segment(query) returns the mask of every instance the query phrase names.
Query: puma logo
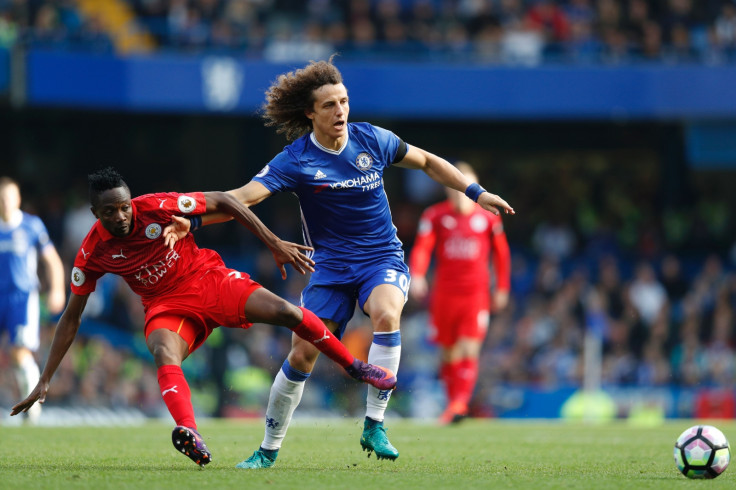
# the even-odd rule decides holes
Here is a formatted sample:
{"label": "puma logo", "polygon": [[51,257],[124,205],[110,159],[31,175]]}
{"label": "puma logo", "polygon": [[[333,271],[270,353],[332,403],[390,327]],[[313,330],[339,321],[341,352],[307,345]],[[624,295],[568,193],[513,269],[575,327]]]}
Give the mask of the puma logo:
{"label": "puma logo", "polygon": [[316,344],[330,338],[329,332],[326,330],[324,331],[324,335],[322,338],[314,340],[312,344]]}
{"label": "puma logo", "polygon": [[112,259],[119,259],[117,258],[127,259],[127,257],[123,254],[123,250],[121,248],[120,254],[112,254]]}
{"label": "puma logo", "polygon": [[88,256],[89,256],[91,252],[85,252],[85,251],[82,247],[81,250],[80,250],[83,256],[84,260],[86,260]]}
{"label": "puma logo", "polygon": [[179,394],[178,393],[178,391],[176,389],[178,385],[175,385],[171,388],[167,389],[162,392],[162,397],[166,395],[167,393],[171,392]]}
{"label": "puma logo", "polygon": [[163,208],[164,202],[169,199],[161,199],[159,198],[160,203],[159,208]]}

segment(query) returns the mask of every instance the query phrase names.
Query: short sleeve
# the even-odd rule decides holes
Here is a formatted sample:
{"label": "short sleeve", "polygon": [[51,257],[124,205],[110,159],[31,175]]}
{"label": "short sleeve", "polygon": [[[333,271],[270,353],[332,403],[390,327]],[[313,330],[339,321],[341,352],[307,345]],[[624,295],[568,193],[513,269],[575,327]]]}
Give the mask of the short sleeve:
{"label": "short sleeve", "polygon": [[398,136],[391,131],[377,126],[372,126],[378,145],[382,152],[382,159],[389,164],[394,163],[397,153],[402,146],[403,142]]}
{"label": "short sleeve", "polygon": [[289,192],[295,190],[298,182],[299,168],[298,160],[288,151],[284,150],[273,158],[252,180],[262,183],[271,193],[280,192]]}

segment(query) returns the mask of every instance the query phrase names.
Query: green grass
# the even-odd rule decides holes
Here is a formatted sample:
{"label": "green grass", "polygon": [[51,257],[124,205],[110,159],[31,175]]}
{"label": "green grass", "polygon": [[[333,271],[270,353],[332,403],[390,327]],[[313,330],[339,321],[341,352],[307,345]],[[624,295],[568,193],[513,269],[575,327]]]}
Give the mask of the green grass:
{"label": "green grass", "polygon": [[[656,427],[636,427],[623,423],[599,425],[489,420],[470,420],[453,427],[437,427],[429,423],[391,420],[387,423],[389,438],[402,454],[396,462],[366,458],[359,445],[362,420],[311,421],[301,420],[294,422],[274,468],[252,471],[235,469],[234,465],[250,455],[263,438],[262,421],[203,421],[199,428],[213,454],[213,462],[203,470],[174,450],[170,440],[171,424],[153,423],[137,427],[96,428],[0,427],[3,455],[0,461],[0,489],[73,489],[234,488],[305,489],[419,489],[450,488],[461,490],[488,488],[572,489],[607,489],[736,488],[736,467],[709,481],[688,480],[676,470],[671,452],[677,436],[695,421],[671,421]],[[736,440],[736,422],[714,422],[731,440]]]}

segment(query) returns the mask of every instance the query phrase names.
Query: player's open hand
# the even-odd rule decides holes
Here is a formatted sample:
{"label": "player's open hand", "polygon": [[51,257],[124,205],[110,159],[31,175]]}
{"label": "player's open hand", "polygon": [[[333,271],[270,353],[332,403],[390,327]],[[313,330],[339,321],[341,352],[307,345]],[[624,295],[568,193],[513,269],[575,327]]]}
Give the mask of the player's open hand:
{"label": "player's open hand", "polygon": [[280,240],[275,248],[271,249],[272,253],[281,273],[283,279],[287,278],[285,264],[291,264],[294,269],[302,275],[306,274],[306,271],[314,272],[314,268],[315,262],[304,254],[305,251],[313,251],[314,248],[294,243]]}
{"label": "player's open hand", "polygon": [[36,402],[44,404],[49,386],[48,382],[39,381],[38,383],[31,393],[22,401],[12,407],[10,415],[13,416],[23,412],[27,412]]}
{"label": "player's open hand", "polygon": [[172,250],[175,244],[179,239],[183,239],[189,232],[191,224],[190,220],[179,216],[172,215],[172,222],[163,229],[164,244]]}
{"label": "player's open hand", "polygon": [[480,195],[477,201],[483,208],[497,215],[499,214],[499,208],[503,209],[506,214],[515,214],[514,209],[503,199],[499,196],[486,191]]}

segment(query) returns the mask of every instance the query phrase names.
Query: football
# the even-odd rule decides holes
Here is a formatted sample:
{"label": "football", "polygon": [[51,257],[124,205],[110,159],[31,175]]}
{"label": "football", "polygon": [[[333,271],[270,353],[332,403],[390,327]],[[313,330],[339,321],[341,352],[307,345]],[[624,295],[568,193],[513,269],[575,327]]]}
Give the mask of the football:
{"label": "football", "polygon": [[729,443],[724,434],[718,429],[709,425],[697,425],[687,429],[678,437],[674,447],[674,458],[678,470],[688,478],[699,479],[712,479],[723,473],[729,465],[730,459],[730,448]]}

